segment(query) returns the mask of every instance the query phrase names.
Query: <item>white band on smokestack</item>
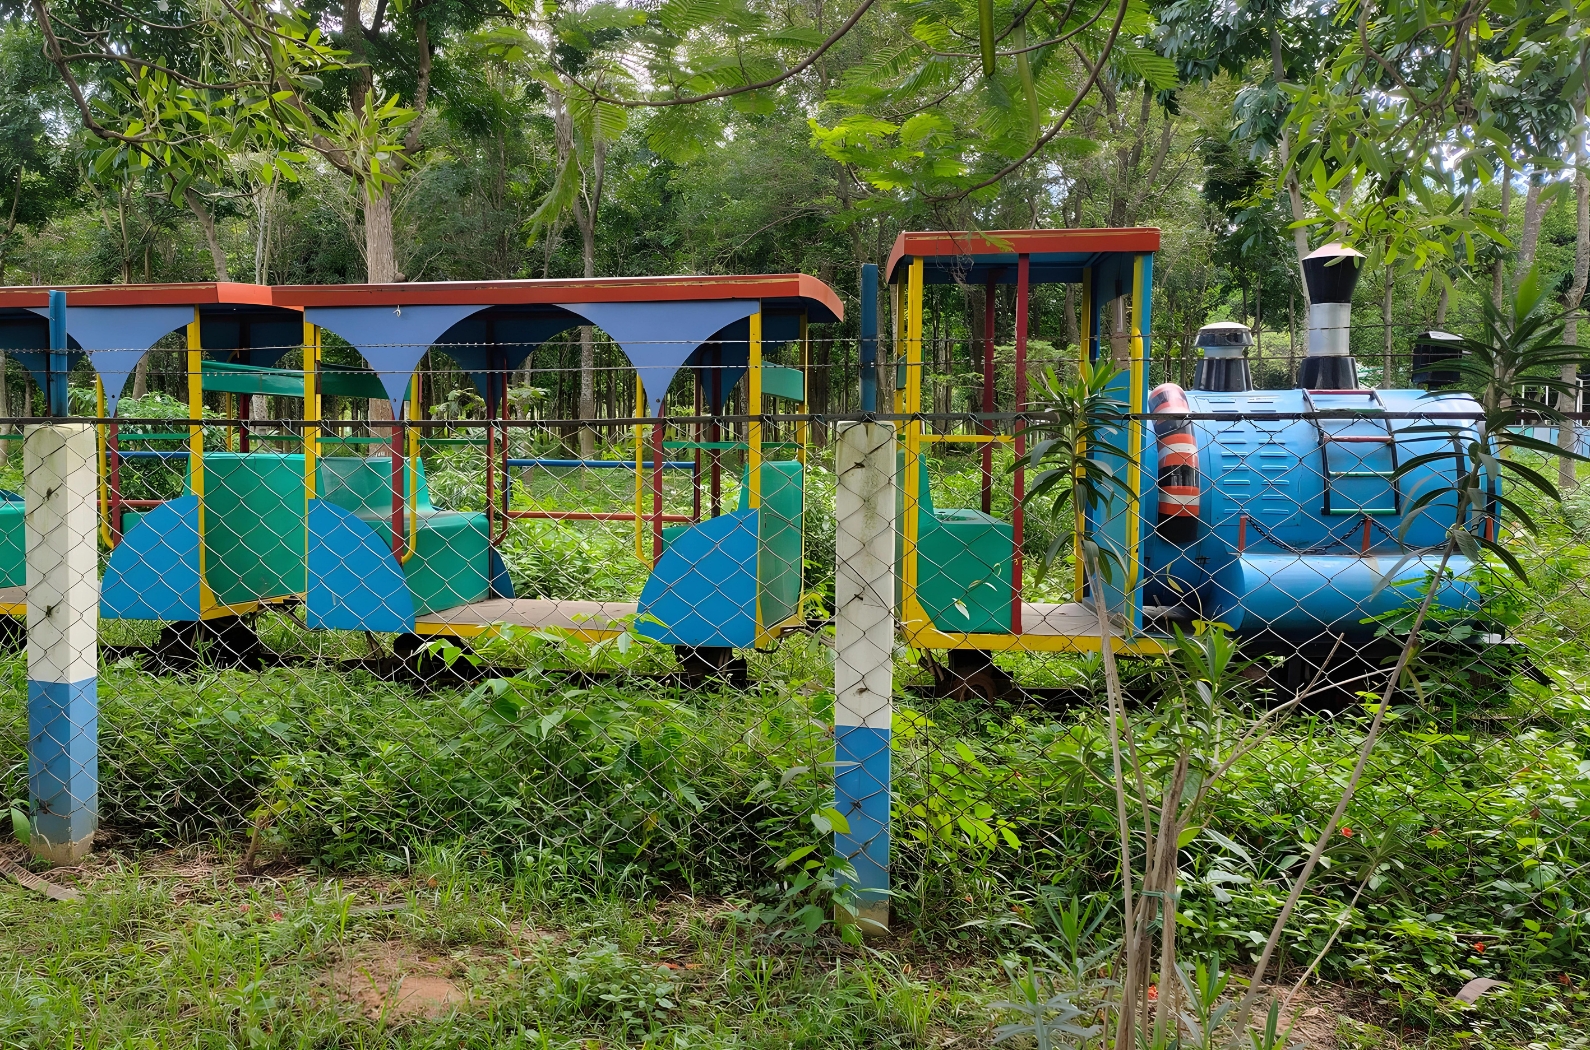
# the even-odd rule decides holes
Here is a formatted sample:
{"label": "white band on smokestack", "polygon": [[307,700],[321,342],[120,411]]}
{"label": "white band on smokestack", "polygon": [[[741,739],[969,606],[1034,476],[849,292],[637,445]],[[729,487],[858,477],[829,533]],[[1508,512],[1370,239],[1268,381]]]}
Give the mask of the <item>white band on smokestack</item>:
{"label": "white band on smokestack", "polygon": [[1322,245],[1303,260],[1304,276],[1310,294],[1308,356],[1348,356],[1352,295],[1359,276],[1362,254],[1338,242]]}
{"label": "white band on smokestack", "polygon": [[1350,352],[1351,303],[1315,302],[1310,305],[1308,318],[1309,326],[1307,356],[1348,356]]}

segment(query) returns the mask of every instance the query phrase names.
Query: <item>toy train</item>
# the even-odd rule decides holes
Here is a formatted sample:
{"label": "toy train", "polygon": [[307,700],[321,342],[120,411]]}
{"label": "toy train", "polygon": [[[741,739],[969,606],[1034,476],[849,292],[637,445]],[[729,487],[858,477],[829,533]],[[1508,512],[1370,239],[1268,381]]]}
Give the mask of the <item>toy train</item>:
{"label": "toy train", "polygon": [[[1102,644],[1096,602],[1104,603],[1116,645],[1124,652],[1156,653],[1175,623],[1222,622],[1246,640],[1246,651],[1313,652],[1339,638],[1360,654],[1377,631],[1377,620],[1423,593],[1458,505],[1451,489],[1465,466],[1452,430],[1436,434],[1433,417],[1453,428],[1463,444],[1475,437],[1480,411],[1468,395],[1443,390],[1366,389],[1349,350],[1350,301],[1362,256],[1337,244],[1315,251],[1304,263],[1310,295],[1309,349],[1292,390],[1254,390],[1245,356],[1252,334],[1242,324],[1214,323],[1198,336],[1202,353],[1190,391],[1171,383],[1150,387],[1152,255],[1160,247],[1158,230],[1003,231],[992,233],[907,233],[898,238],[887,267],[904,367],[894,406],[903,419],[901,618],[905,639],[919,651],[948,653],[932,665],[940,687],[996,695],[1011,687],[991,653],[1096,649]],[[1015,285],[1012,325],[1015,403],[1027,405],[1028,310],[1031,285],[1056,282],[1080,285],[1082,342],[1090,361],[1113,360],[1121,369],[1110,393],[1127,422],[1111,431],[1091,456],[1115,476],[1117,486],[1102,486],[1100,503],[1079,508],[1073,530],[1096,541],[1116,569],[1100,581],[1085,578],[1079,566],[1070,602],[1036,602],[1022,598],[1026,438],[1019,418],[1008,433],[934,434],[925,423],[922,387],[924,286],[939,283],[984,286],[982,409],[996,407],[996,314],[1000,286]],[[970,441],[982,447],[982,506],[954,509],[939,506],[924,470],[932,446]],[[1478,608],[1472,565],[1460,555],[1450,559],[1433,606],[1445,614]],[[992,516],[995,445],[1009,444],[1015,456],[1011,520]],[[1498,518],[1492,505],[1463,525],[1495,537]],[[1454,456],[1403,467],[1426,453],[1452,449]],[[1421,494],[1444,493],[1409,517]]]}
{"label": "toy train", "polygon": [[[162,621],[173,641],[258,658],[248,618],[271,606],[301,606],[307,627],[396,635],[399,656],[414,657],[427,636],[474,637],[508,624],[602,638],[627,628],[676,647],[690,668],[725,671],[739,650],[768,645],[803,624],[807,426],[796,425],[793,441],[768,441],[764,414],[772,407],[805,416],[810,325],[842,320],[839,296],[804,275],[274,287],[226,284],[68,288],[63,332],[71,360],[86,359],[99,379],[103,540],[110,549],[102,589],[102,617]],[[1217,620],[1260,645],[1306,647],[1324,638],[1367,639],[1377,618],[1419,594],[1456,505],[1448,495],[1406,520],[1421,491],[1450,487],[1461,467],[1458,455],[1403,472],[1410,459],[1453,444],[1420,428],[1424,414],[1479,413],[1471,398],[1451,391],[1364,389],[1346,343],[1359,255],[1330,245],[1306,260],[1311,334],[1295,390],[1253,390],[1245,356],[1251,335],[1241,324],[1206,326],[1192,389],[1150,382],[1154,229],[902,233],[888,259],[899,452],[899,622],[909,646],[949,656],[933,663],[942,680],[990,694],[1010,685],[991,657],[1000,651],[1088,651],[1100,648],[1099,604],[1120,652],[1158,654],[1173,624]],[[1111,395],[1127,419],[1092,453],[1122,481],[1068,525],[1112,554],[1121,570],[1099,581],[1076,576],[1068,601],[1034,601],[1025,561],[1028,418],[1029,289],[1044,282],[1080,285],[1081,342],[1090,360],[1120,364]],[[633,460],[516,460],[510,456],[509,377],[556,334],[585,323],[602,328],[622,349],[637,376]],[[198,420],[207,396],[301,398],[302,422],[291,433],[255,434],[235,410],[226,451],[205,448],[205,427],[185,425],[186,451],[153,453],[124,448],[115,414],[121,390],[144,352],[175,330],[185,331],[190,417]],[[628,522],[649,576],[633,603],[515,595],[500,548],[515,520]],[[484,399],[485,509],[477,513],[435,508],[425,476],[416,370],[431,347],[447,352]],[[936,283],[983,288],[981,410],[971,434],[931,425],[923,395],[924,287]],[[526,466],[633,471],[634,506],[597,511],[525,506],[510,499],[512,471]],[[45,384],[51,381],[46,290],[0,288],[0,344]],[[980,506],[944,506],[927,469],[935,447],[960,444],[980,456]],[[122,497],[121,468],[143,454],[181,460],[185,481],[178,499],[141,501]],[[0,610],[24,612],[21,502],[0,500]],[[321,413],[326,396],[366,397],[391,403],[390,437],[342,437]],[[1480,597],[1461,556],[1436,591],[1441,610],[1474,609]],[[1011,373],[996,374],[999,289],[1014,284]],[[695,384],[696,417],[671,424],[663,401],[680,376]],[[663,486],[670,471],[691,475],[693,513],[666,513]],[[740,440],[726,440],[716,421],[740,384],[749,407]],[[335,368],[322,361],[322,332],[335,333],[362,357],[364,368]],[[725,509],[717,500],[725,458],[740,465],[739,505]],[[863,302],[863,345],[876,340],[874,304]],[[995,489],[1011,484],[1009,516],[995,516]],[[1496,534],[1493,507],[1465,525]],[[1013,473],[994,468],[998,445],[1013,452]],[[778,345],[792,365],[773,364],[766,351]]]}

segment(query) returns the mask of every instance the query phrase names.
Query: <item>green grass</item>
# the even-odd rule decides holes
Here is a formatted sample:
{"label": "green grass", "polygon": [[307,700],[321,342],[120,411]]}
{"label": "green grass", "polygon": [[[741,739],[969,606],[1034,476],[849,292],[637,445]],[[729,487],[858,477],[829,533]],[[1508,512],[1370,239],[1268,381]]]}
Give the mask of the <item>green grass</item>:
{"label": "green grass", "polygon": [[[683,693],[622,672],[667,670],[673,654],[652,645],[562,646],[522,636],[487,652],[526,673],[470,690],[420,690],[335,666],[369,649],[363,636],[305,632],[276,615],[260,621],[264,640],[304,662],[258,674],[213,670],[154,677],[132,663],[106,668],[100,680],[102,808],[115,866],[96,869],[84,904],[54,904],[11,887],[0,892],[0,948],[14,964],[0,987],[0,1042],[29,1045],[538,1046],[984,1046],[1012,989],[1005,971],[1074,955],[1056,920],[1072,899],[1107,911],[1103,937],[1113,930],[1117,864],[1109,750],[1098,702],[1059,712],[1012,704],[899,698],[895,709],[894,942],[858,950],[800,923],[829,907],[822,884],[801,886],[779,860],[825,841],[823,810],[832,798],[831,672],[822,640],[798,636],[751,660],[757,688]],[[1320,973],[1359,997],[1340,1045],[1568,1046],[1588,1018],[1579,987],[1590,975],[1590,663],[1583,639],[1586,495],[1570,498],[1539,536],[1513,536],[1532,578],[1491,583],[1494,613],[1552,679],[1542,686],[1513,664],[1431,657],[1393,715],[1337,840],[1300,905],[1281,955],[1292,979],[1332,937]],[[1367,724],[1362,711],[1294,715],[1229,774],[1181,852],[1183,951],[1244,966],[1271,926],[1299,858],[1333,804]],[[632,597],[642,573],[624,528],[516,526],[507,548],[516,576],[556,595]],[[326,973],[373,953],[394,953],[466,995],[455,1015],[397,1023],[367,1017],[326,988]],[[0,659],[0,783],[12,801],[25,799],[25,665],[16,654]],[[1001,657],[1024,681],[1099,688],[1098,662],[1070,657]],[[1153,777],[1177,743],[1158,706],[1137,711],[1140,747]],[[142,867],[201,846],[221,859],[200,877],[177,879]],[[830,477],[815,475],[812,546],[831,543]],[[590,492],[563,491],[571,506],[623,505],[624,488],[593,474]],[[433,472],[433,484],[467,507],[466,452]],[[1509,982],[1474,1008],[1458,1008],[1451,995],[1475,975]],[[975,470],[944,463],[948,502],[975,503]],[[618,672],[610,682],[583,689],[538,669],[575,666]],[[402,898],[398,913],[347,914],[377,891]],[[105,641],[152,642],[152,625],[114,624]],[[1135,677],[1166,681],[1163,664],[1133,663]],[[1263,705],[1251,694],[1231,713],[1240,723]],[[272,876],[263,880],[238,870],[245,854]],[[810,559],[819,586],[829,554]],[[901,659],[898,681],[920,677]]]}
{"label": "green grass", "polygon": [[[84,902],[56,904],[13,889],[0,889],[0,950],[17,963],[0,986],[0,1039],[6,1046],[69,1047],[640,1047],[914,1047],[986,1034],[999,984],[989,961],[934,961],[905,943],[886,950],[857,950],[834,943],[801,947],[771,942],[734,920],[728,905],[682,897],[641,905],[616,895],[589,895],[535,868],[471,872],[465,852],[431,848],[401,878],[347,884],[301,876],[248,880],[223,861],[164,856],[156,869],[121,863],[95,869]],[[398,974],[424,995],[404,1004]],[[392,909],[368,913],[374,899]]]}

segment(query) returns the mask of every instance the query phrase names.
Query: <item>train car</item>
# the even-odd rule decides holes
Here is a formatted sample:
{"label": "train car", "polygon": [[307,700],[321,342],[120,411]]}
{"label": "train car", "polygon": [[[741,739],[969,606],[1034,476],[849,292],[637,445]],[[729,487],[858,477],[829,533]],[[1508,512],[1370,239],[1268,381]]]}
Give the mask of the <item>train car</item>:
{"label": "train car", "polygon": [[[1305,262],[1311,301],[1309,347],[1292,390],[1253,390],[1246,358],[1252,335],[1239,323],[1212,324],[1199,334],[1202,353],[1191,389],[1152,381],[1152,269],[1160,232],[1150,229],[906,233],[897,238],[886,269],[894,304],[902,500],[899,613],[909,645],[944,657],[932,664],[940,687],[989,695],[1012,688],[991,654],[1003,651],[1095,651],[1103,644],[1096,603],[1102,603],[1118,651],[1146,655],[1161,652],[1174,625],[1219,621],[1248,641],[1248,651],[1305,652],[1340,637],[1351,650],[1375,636],[1377,619],[1423,592],[1456,511],[1455,495],[1445,495],[1408,521],[1408,507],[1423,491],[1449,490],[1463,466],[1450,436],[1430,433],[1432,419],[1480,413],[1472,397],[1448,390],[1377,390],[1361,386],[1348,346],[1350,300],[1362,256],[1338,245],[1325,246]],[[1047,282],[1078,285],[1082,347],[1091,361],[1115,361],[1114,402],[1129,420],[1109,444],[1092,452],[1119,480],[1095,507],[1077,509],[1073,541],[1094,540],[1117,566],[1098,588],[1078,567],[1071,602],[1038,602],[1023,597],[1031,581],[1023,556],[1028,415],[1045,407],[1031,401],[1028,362],[1030,288]],[[924,289],[937,283],[983,290],[982,341],[981,420],[971,434],[928,423],[923,392]],[[981,448],[981,507],[945,507],[932,491],[926,464],[933,449],[968,443]],[[1012,405],[996,406],[997,290],[1014,284]],[[1437,610],[1474,610],[1480,599],[1466,559],[1458,556],[1437,586]],[[993,448],[1003,443],[1014,453],[1010,520],[995,518]],[[1494,537],[1498,519],[1489,507],[1464,525]],[[1455,454],[1407,472],[1399,465],[1449,447]]]}
{"label": "train car", "polygon": [[[690,667],[723,668],[736,650],[769,643],[802,619],[805,428],[789,443],[764,440],[763,404],[778,399],[803,409],[808,325],[839,321],[843,308],[831,288],[803,275],[260,288],[248,285],[123,286],[67,289],[66,327],[73,360],[88,359],[101,383],[104,538],[111,550],[102,584],[102,618],[161,621],[169,643],[194,649],[203,641],[255,664],[260,652],[246,617],[271,605],[301,607],[307,627],[394,634],[399,656],[414,656],[427,636],[474,637],[507,626],[556,629],[595,640],[628,628],[678,648]],[[621,347],[638,377],[634,460],[515,460],[509,454],[508,379],[543,342],[586,323],[603,329]],[[635,603],[516,596],[498,548],[513,520],[619,520],[634,524],[637,556],[650,565],[649,578]],[[432,347],[445,352],[467,373],[484,400],[485,510],[438,510],[428,496],[416,409],[416,368]],[[121,390],[147,348],[178,329],[184,332],[190,422],[182,451],[123,450],[114,419]],[[510,507],[512,470],[553,465],[634,471],[634,506],[602,513]],[[220,392],[235,407],[253,394],[299,399],[303,421],[292,434],[251,435],[247,418],[233,418],[226,450],[207,448],[201,417],[206,394]],[[744,379],[752,411],[741,442],[696,427],[682,440],[667,440],[664,394],[680,375],[694,376],[698,405],[721,415],[731,388]],[[44,384],[48,335],[44,289],[0,289],[0,339]],[[321,413],[325,396],[387,399],[393,408],[389,439],[339,435]],[[119,477],[124,464],[145,455],[180,462],[184,491],[168,501],[123,499]],[[691,516],[663,510],[665,471],[689,465],[697,494]],[[722,509],[716,497],[724,452],[744,462],[739,506]],[[364,368],[329,368],[322,359],[322,332],[335,333],[360,355]],[[781,366],[764,359],[769,344],[792,345],[802,366]],[[21,612],[20,577],[1,596]],[[699,489],[710,476],[714,497],[705,515]],[[377,456],[360,444],[387,443]],[[0,570],[20,572],[20,556]],[[0,500],[0,535],[8,527]]]}

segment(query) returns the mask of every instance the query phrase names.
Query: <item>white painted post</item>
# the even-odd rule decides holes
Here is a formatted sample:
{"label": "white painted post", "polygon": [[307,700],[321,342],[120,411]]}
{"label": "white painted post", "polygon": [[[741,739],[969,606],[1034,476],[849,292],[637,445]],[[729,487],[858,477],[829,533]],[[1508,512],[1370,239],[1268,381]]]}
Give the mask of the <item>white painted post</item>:
{"label": "white painted post", "polygon": [[835,709],[836,809],[848,820],[848,832],[835,834],[835,850],[851,862],[856,872],[857,916],[864,932],[887,932],[889,920],[889,862],[890,846],[892,669],[895,634],[895,434],[892,425],[872,422],[852,422],[838,425],[836,454]]}
{"label": "white painted post", "polygon": [[92,424],[52,423],[27,426],[24,440],[27,588],[27,630],[29,741],[29,793],[33,811],[32,846],[36,855],[55,863],[75,863],[90,851],[98,822],[97,624],[99,593],[96,441]]}

